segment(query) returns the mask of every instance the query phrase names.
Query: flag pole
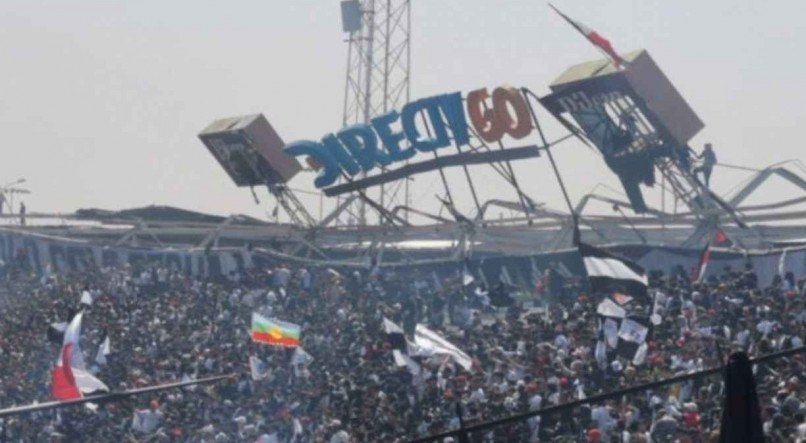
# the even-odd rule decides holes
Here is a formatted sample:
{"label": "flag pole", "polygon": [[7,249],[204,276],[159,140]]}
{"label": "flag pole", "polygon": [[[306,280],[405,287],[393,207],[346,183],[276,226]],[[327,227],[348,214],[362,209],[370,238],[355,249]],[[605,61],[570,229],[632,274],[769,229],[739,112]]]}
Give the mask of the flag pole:
{"label": "flag pole", "polygon": [[562,193],[572,218],[573,228],[573,243],[575,247],[579,244],[580,236],[578,221],[578,217],[571,202],[566,188],[561,176],[555,160],[550,150],[550,146],[545,137],[534,110],[529,95],[537,98],[535,94],[531,92],[528,88],[522,86],[521,91],[524,96],[530,115],[539,135],[552,167],[555,176],[559,184]]}
{"label": "flag pole", "polygon": [[459,421],[459,432],[458,437],[459,443],[469,443],[469,438],[468,434],[464,430],[465,427],[461,404],[458,400],[455,405],[456,411],[457,416]]}
{"label": "flag pole", "polygon": [[563,13],[551,3],[549,1],[548,5],[559,15],[569,24],[582,35],[586,38],[586,41],[588,38],[587,36],[582,29],[580,29],[576,23]]}
{"label": "flag pole", "polygon": [[548,5],[569,24],[578,32],[590,43],[597,48],[597,50],[615,65],[617,69],[624,62],[623,59],[615,59],[606,51],[597,45],[592,42],[588,35],[579,27],[579,25],[563,13],[551,3],[549,1]]}

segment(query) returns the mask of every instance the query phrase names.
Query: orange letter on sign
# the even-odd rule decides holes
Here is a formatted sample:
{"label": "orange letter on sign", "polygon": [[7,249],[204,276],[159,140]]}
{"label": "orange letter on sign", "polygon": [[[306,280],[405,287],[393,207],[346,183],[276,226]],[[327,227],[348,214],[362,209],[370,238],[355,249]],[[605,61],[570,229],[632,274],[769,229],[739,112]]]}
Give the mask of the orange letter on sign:
{"label": "orange letter on sign", "polygon": [[[479,89],[469,93],[467,97],[467,106],[470,119],[478,135],[485,141],[489,143],[499,141],[505,133],[516,139],[524,138],[531,133],[533,126],[528,108],[522,96],[517,89],[510,87],[499,87],[494,90],[492,97],[492,107],[488,108],[486,100],[490,97],[486,88]],[[514,112],[514,119],[511,114],[510,106]]]}
{"label": "orange letter on sign", "polygon": [[[512,138],[519,139],[523,138],[531,133],[533,127],[529,111],[522,95],[515,88],[509,87],[497,87],[493,93],[493,104],[494,108],[496,125],[501,126],[501,132],[509,134]],[[515,113],[515,121],[513,121],[508,104],[511,106]]]}
{"label": "orange letter on sign", "polygon": [[495,109],[488,109],[485,102],[489,95],[486,88],[482,88],[468,93],[467,98],[467,107],[469,116],[472,124],[479,136],[486,142],[493,142],[499,140],[503,134],[504,127],[497,123],[496,118]]}

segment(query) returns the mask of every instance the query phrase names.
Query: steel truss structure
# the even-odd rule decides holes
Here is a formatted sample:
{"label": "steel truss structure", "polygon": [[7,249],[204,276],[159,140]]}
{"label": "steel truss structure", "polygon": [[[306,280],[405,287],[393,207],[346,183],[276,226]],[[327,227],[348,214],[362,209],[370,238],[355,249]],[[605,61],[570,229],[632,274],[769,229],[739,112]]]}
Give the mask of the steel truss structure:
{"label": "steel truss structure", "polygon": [[[292,224],[265,223],[234,215],[219,222],[165,221],[126,217],[97,219],[80,214],[29,214],[27,227],[16,226],[16,216],[8,215],[0,217],[0,222],[28,232],[89,240],[110,245],[136,245],[141,247],[173,245],[204,247],[247,246],[276,250],[288,257],[306,260],[339,260],[356,263],[366,263],[369,257],[382,257],[383,262],[415,262],[426,258],[463,259],[470,250],[487,255],[523,255],[560,250],[571,246],[569,227],[570,213],[538,205],[524,205],[518,200],[493,199],[481,204],[481,210],[474,217],[456,218],[428,214],[431,223],[419,225],[330,226],[322,219],[314,229]],[[739,247],[758,250],[806,243],[806,168],[799,162],[787,162],[753,172],[744,185],[723,200],[732,206],[751,230],[727,223],[720,226]],[[703,243],[691,244],[689,239],[702,225],[701,214],[686,209],[679,213],[650,207],[648,213],[640,216],[629,216],[622,213],[611,215],[590,212],[592,202],[629,207],[628,201],[608,196],[595,189],[576,202],[574,212],[580,217],[584,241],[596,244],[630,244],[671,245],[700,247]],[[800,197],[771,202],[761,186],[773,179],[785,180],[803,193]],[[501,219],[488,219],[483,215],[491,207],[507,208],[519,215]],[[750,198],[762,196],[763,204],[745,204]],[[396,215],[405,211],[423,212],[401,206],[393,209]]]}
{"label": "steel truss structure", "polygon": [[[411,7],[410,0],[364,0],[360,2],[361,16],[361,28],[348,35],[347,71],[344,96],[343,127],[358,123],[368,123],[371,118],[398,108],[410,100],[410,39]],[[397,183],[380,187],[377,199],[378,208],[389,208],[401,202],[407,206],[409,199],[409,185],[407,179]],[[368,224],[367,212],[368,196],[352,204],[340,209],[332,220],[336,225],[353,224],[362,226]],[[379,224],[388,221],[383,214],[379,214]]]}

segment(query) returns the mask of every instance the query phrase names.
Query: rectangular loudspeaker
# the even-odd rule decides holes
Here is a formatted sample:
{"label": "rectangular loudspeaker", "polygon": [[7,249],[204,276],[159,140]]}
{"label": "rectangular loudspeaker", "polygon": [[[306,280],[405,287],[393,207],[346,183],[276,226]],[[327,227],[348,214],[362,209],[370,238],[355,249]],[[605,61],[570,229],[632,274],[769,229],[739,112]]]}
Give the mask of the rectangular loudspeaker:
{"label": "rectangular loudspeaker", "polygon": [[341,3],[341,14],[343,30],[344,32],[351,33],[360,30],[362,26],[362,14],[360,2],[357,0],[343,0]]}
{"label": "rectangular loudspeaker", "polygon": [[284,142],[262,114],[257,114],[216,120],[205,128],[198,136],[238,187],[284,183],[288,182],[301,170],[301,166],[295,158],[284,153]]}
{"label": "rectangular loudspeaker", "polygon": [[597,60],[576,65],[569,68],[549,86],[554,91],[549,101],[558,103],[565,99],[567,104],[575,102],[584,105],[588,98],[592,99],[616,92],[624,93],[630,96],[643,112],[652,116],[654,122],[664,135],[668,135],[677,144],[684,146],[704,127],[703,123],[645,49],[621,55],[627,63],[627,69],[618,71],[610,60]]}

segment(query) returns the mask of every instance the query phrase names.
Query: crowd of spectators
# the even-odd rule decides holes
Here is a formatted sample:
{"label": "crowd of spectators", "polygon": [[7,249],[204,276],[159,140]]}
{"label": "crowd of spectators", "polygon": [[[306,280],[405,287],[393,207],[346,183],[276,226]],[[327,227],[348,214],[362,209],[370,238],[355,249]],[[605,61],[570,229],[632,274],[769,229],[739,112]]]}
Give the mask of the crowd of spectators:
{"label": "crowd of spectators", "polygon": [[[1,425],[5,441],[179,442],[347,443],[404,441],[459,426],[459,409],[466,425],[504,417],[720,364],[730,351],[743,350],[754,356],[802,346],[806,324],[803,281],[790,274],[760,288],[752,268],[729,270],[701,284],[655,274],[649,291],[660,307],[662,322],[649,333],[646,360],[639,364],[612,354],[603,366],[592,351],[599,337],[598,294],[587,294],[582,277],[562,278],[556,273],[521,291],[501,285],[489,292],[458,270],[448,276],[417,269],[324,269],[278,264],[219,279],[198,278],[160,265],[96,269],[69,275],[4,272],[0,290],[0,408],[50,400],[50,372],[61,347],[47,338],[49,324],[68,321],[78,310],[85,310],[81,346],[93,373],[115,391],[219,374],[235,374],[223,383],[171,390],[98,405],[66,408],[7,418]],[[718,434],[722,396],[721,377],[714,376],[497,428],[472,436],[473,441],[519,442],[712,442]],[[758,367],[756,375],[765,432],[770,442],[806,440],[806,359],[801,354]],[[419,374],[396,365],[382,326],[384,316],[410,332],[421,322],[474,358],[469,371],[444,358],[425,361]],[[251,312],[301,325],[303,348],[313,360],[292,366],[294,350],[250,341]],[[254,380],[249,366],[250,355],[266,362],[266,376]],[[107,335],[112,348],[105,365],[95,362],[95,352]],[[508,291],[514,303],[497,308],[500,291]],[[80,303],[85,290],[91,295],[91,303]]]}

